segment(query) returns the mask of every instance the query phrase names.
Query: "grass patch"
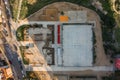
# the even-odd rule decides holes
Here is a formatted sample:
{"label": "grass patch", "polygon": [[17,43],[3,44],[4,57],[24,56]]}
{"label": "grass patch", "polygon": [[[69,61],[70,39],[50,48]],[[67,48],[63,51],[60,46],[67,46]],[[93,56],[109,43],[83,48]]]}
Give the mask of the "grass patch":
{"label": "grass patch", "polygon": [[14,20],[16,20],[18,11],[19,1],[20,0],[7,0],[9,1],[12,14]]}
{"label": "grass patch", "polygon": [[118,27],[119,28],[115,28],[115,35],[114,33],[116,41],[117,42],[116,51],[117,51],[116,54],[120,54],[120,28]]}
{"label": "grass patch", "polygon": [[110,0],[99,0],[102,4],[103,9],[108,12],[108,15],[112,17],[113,17],[114,11],[112,11],[111,6],[112,6]]}
{"label": "grass patch", "polygon": [[29,60],[27,59],[25,59],[24,51],[26,48],[26,46],[21,46],[19,47],[21,52],[22,60],[24,64],[29,64]]}
{"label": "grass patch", "polygon": [[108,28],[105,26],[103,26],[102,29],[102,33],[103,41],[106,42],[113,42],[112,36],[113,30],[109,28]]}
{"label": "grass patch", "polygon": [[23,25],[19,27],[16,32],[16,37],[18,41],[24,41],[24,32],[25,28],[29,28],[29,26],[27,25]]}
{"label": "grass patch", "polygon": [[120,28],[120,15],[115,13],[114,16],[118,27]]}
{"label": "grass patch", "polygon": [[115,30],[115,34],[116,40],[120,45],[120,28],[116,28]]}

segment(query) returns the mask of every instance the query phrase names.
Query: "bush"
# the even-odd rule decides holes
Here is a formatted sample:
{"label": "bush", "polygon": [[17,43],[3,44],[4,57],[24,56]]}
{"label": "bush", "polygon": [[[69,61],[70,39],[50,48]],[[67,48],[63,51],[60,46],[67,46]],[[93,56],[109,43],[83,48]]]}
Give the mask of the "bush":
{"label": "bush", "polygon": [[19,27],[16,32],[16,37],[18,41],[24,41],[24,30],[25,28],[29,28],[29,26],[27,25],[23,25]]}
{"label": "bush", "polygon": [[21,57],[22,55],[22,60],[24,64],[29,64],[29,59],[25,59],[24,50],[27,48],[24,46],[20,46],[19,49],[20,47]]}

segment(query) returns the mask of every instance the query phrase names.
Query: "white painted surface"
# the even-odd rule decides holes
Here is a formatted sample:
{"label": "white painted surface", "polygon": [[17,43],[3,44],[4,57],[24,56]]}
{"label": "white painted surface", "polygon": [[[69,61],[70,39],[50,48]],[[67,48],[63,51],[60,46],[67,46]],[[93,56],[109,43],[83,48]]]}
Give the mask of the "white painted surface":
{"label": "white painted surface", "polygon": [[62,58],[61,53],[62,55],[61,48],[59,48],[58,47],[57,52],[58,64],[58,66],[61,66],[62,64]]}
{"label": "white painted surface", "polygon": [[84,66],[92,66],[93,58],[93,53],[92,49],[93,47],[92,36],[93,38],[92,33],[93,35],[92,30],[92,25],[63,25],[63,66],[77,66],[75,67]]}

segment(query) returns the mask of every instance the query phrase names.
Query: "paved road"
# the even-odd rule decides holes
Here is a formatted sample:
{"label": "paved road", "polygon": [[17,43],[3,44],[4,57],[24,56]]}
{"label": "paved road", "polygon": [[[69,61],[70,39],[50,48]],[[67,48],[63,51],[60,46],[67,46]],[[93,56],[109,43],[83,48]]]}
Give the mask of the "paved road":
{"label": "paved road", "polygon": [[21,66],[21,65],[18,60],[18,56],[17,53],[13,52],[10,47],[9,44],[4,44],[4,47],[6,52],[5,56],[6,55],[8,59],[11,63],[12,68],[14,72],[14,76],[17,76],[17,79],[14,80],[22,80],[23,75],[21,71],[22,71]]}
{"label": "paved road", "polygon": [[3,0],[1,2],[2,12],[2,16],[4,16],[4,19],[6,26],[3,25],[3,28],[7,31],[8,35],[8,36],[5,37],[11,37],[11,30],[9,20],[10,16],[11,16],[9,7],[7,6],[9,5],[4,4],[6,3],[4,2],[8,0]]}
{"label": "paved road", "polygon": [[[22,71],[21,64],[18,60],[18,56],[16,52],[13,52],[12,48],[10,47],[9,42],[7,42],[9,44],[5,44],[5,42],[3,45],[6,52],[5,54],[8,59],[11,63],[11,67],[14,74],[14,76],[15,80],[22,80],[23,79],[23,75],[21,71]],[[6,28],[7,32],[8,30],[9,35],[5,37],[6,40],[9,41],[9,40],[6,39],[10,38],[12,39],[12,37],[11,26],[10,21],[12,17],[10,10],[9,4],[8,0],[2,0],[1,3],[2,1],[2,5],[1,5],[3,10],[3,14],[5,17],[6,23],[6,27],[2,27],[5,28]],[[12,44],[11,42],[10,44]]]}

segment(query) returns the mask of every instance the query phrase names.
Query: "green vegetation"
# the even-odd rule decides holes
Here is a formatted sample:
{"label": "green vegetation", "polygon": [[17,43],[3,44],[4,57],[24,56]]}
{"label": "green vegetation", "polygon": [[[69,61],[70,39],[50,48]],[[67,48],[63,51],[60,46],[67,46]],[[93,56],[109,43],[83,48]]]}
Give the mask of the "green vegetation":
{"label": "green vegetation", "polygon": [[97,55],[96,57],[96,54],[95,49],[96,45],[95,47],[96,42],[96,38],[95,34],[94,29],[92,29],[93,33],[93,64],[95,64],[96,60]]}
{"label": "green vegetation", "polygon": [[113,38],[113,28],[108,27],[103,25],[102,27],[102,31],[103,43],[105,44],[103,44],[105,51],[106,54],[108,55],[112,55],[116,53],[116,49],[114,45],[115,44],[115,40]]}
{"label": "green vegetation", "polygon": [[26,77],[24,77],[24,80],[39,80],[35,74],[35,72],[31,71],[26,71]]}
{"label": "green vegetation", "polygon": [[[40,24],[34,24],[32,25],[23,25],[18,28],[16,32],[16,37],[18,41],[24,41],[24,37],[25,33],[24,35],[24,30],[30,28],[30,27],[33,28],[40,28],[44,27]],[[54,35],[54,30],[53,33]]]}
{"label": "green vegetation", "polygon": [[107,76],[103,76],[102,79],[103,80],[116,80],[114,78],[114,74],[111,74]]}
{"label": "green vegetation", "polygon": [[12,13],[13,19],[16,20],[18,11],[19,0],[9,0],[10,4],[10,6]]}
{"label": "green vegetation", "polygon": [[27,25],[23,25],[19,27],[16,32],[16,37],[18,41],[24,41],[24,32],[25,28],[29,28],[29,26]]}
{"label": "green vegetation", "polygon": [[113,35],[114,28],[116,24],[114,17],[114,11],[112,11],[111,6],[110,0],[99,0],[102,4],[104,10],[107,11],[108,14],[105,15],[105,14],[98,10],[99,11],[96,11],[99,15],[102,21],[101,23],[102,25],[102,31],[103,43],[105,44],[103,44],[105,51],[106,54],[111,56],[112,58],[114,54],[115,55],[117,52],[117,50],[115,46],[114,47],[115,42],[115,39],[113,37],[114,33]]}
{"label": "green vegetation", "polygon": [[111,77],[107,76],[106,77],[102,77],[102,80],[112,80],[114,79],[110,76]]}
{"label": "green vegetation", "polygon": [[29,16],[40,9],[49,4],[56,2],[63,2],[61,1],[65,2],[69,2],[74,3],[80,5],[86,6],[87,7],[91,7],[90,2],[91,4],[91,0],[37,0],[34,4],[30,4],[28,0],[23,0],[22,5],[22,7],[20,17],[21,19],[25,19],[24,18]]}
{"label": "green vegetation", "polygon": [[107,11],[109,16],[113,17],[114,11],[111,10],[111,5],[110,0],[99,0],[102,4],[103,9],[106,11]]}
{"label": "green vegetation", "polygon": [[20,19],[24,19],[26,16],[24,15],[28,14],[30,14],[28,13],[32,11],[28,11],[27,5],[28,6],[27,0],[23,0],[22,3],[20,15]]}
{"label": "green vegetation", "polygon": [[120,45],[120,28],[116,28],[115,30],[115,34],[116,40]]}
{"label": "green vegetation", "polygon": [[15,80],[13,78],[9,78],[6,80]]}
{"label": "green vegetation", "polygon": [[108,42],[111,43],[115,41],[112,39],[113,29],[109,28],[105,26],[102,26],[102,34],[103,40],[104,42]]}
{"label": "green vegetation", "polygon": [[116,14],[115,12],[114,16],[118,27],[120,27],[120,14]]}
{"label": "green vegetation", "polygon": [[62,10],[61,15],[64,15],[64,12]]}
{"label": "green vegetation", "polygon": [[29,64],[29,60],[25,58],[24,51],[26,48],[26,46],[21,46],[19,47],[21,52],[22,60],[24,64]]}
{"label": "green vegetation", "polygon": [[116,50],[116,54],[120,54],[120,28],[119,27],[114,29],[115,33],[114,32],[115,37],[116,45],[115,44]]}

